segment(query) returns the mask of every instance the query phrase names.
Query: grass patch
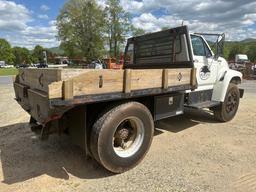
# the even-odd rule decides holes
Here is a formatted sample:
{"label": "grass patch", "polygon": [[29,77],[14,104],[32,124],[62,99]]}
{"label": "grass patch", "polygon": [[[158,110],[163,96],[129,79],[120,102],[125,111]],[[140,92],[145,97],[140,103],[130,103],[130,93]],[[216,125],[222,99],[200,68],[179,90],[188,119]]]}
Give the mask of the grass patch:
{"label": "grass patch", "polygon": [[9,69],[0,68],[0,76],[3,76],[16,75],[18,74],[18,70],[15,68],[7,68]]}

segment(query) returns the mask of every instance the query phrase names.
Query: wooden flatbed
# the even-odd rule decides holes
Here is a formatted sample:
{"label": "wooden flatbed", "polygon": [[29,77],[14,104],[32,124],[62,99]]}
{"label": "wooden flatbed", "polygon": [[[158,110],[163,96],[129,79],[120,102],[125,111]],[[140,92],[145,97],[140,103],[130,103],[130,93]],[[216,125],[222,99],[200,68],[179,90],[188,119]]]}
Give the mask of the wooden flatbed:
{"label": "wooden flatbed", "polygon": [[137,69],[115,70],[103,69],[105,70],[85,69],[19,69],[19,74],[14,83],[16,98],[20,105],[34,117],[38,122],[42,123],[47,122],[48,118],[56,113],[56,108],[69,108],[75,105],[121,99],[166,93],[191,89],[195,86],[195,73],[193,69],[189,68],[181,68],[179,69]]}

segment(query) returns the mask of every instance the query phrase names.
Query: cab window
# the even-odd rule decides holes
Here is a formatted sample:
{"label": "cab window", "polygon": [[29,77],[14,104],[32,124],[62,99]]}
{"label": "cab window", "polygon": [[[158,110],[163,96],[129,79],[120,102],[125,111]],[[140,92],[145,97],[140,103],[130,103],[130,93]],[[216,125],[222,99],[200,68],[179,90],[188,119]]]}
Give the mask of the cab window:
{"label": "cab window", "polygon": [[211,57],[212,55],[209,49],[202,38],[198,36],[192,35],[191,36],[192,45],[193,49],[194,55],[199,56]]}

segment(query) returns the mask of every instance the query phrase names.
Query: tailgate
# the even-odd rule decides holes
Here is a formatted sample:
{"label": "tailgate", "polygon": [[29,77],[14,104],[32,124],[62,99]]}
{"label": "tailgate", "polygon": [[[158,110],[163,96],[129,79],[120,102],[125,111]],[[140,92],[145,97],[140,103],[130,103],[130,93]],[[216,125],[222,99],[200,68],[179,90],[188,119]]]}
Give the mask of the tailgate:
{"label": "tailgate", "polygon": [[25,68],[27,69],[19,69],[19,73],[16,78],[14,84],[15,95],[17,101],[22,107],[25,110],[35,119],[40,123],[46,123],[52,115],[57,115],[52,111],[56,109],[51,109],[49,103],[49,85],[54,84],[54,82],[60,82],[58,89],[60,92],[60,97],[62,97],[61,92],[62,94],[62,82],[63,80],[71,78],[87,71],[88,70],[82,69],[54,69],[48,68],[44,69],[40,69],[34,68],[36,69]]}
{"label": "tailgate", "polygon": [[57,69],[19,69],[19,73],[14,83],[15,96],[17,101],[22,107],[25,110],[36,120],[41,123],[45,123],[51,115],[51,110],[49,106],[48,91],[48,85],[56,81],[60,81],[61,77],[61,70]]}
{"label": "tailgate", "polygon": [[49,107],[49,102],[47,94],[44,93],[44,92],[32,89],[31,89],[27,86],[25,86],[17,82],[14,82],[14,87],[16,99],[23,109],[27,111],[31,116],[39,122],[41,123],[45,123],[48,118],[51,114],[51,111]]}
{"label": "tailgate", "polygon": [[48,85],[53,82],[62,80],[61,79],[61,70],[59,69],[19,69],[19,73],[18,78],[19,83],[28,87],[31,89],[34,89],[39,90],[44,92],[48,92]]}

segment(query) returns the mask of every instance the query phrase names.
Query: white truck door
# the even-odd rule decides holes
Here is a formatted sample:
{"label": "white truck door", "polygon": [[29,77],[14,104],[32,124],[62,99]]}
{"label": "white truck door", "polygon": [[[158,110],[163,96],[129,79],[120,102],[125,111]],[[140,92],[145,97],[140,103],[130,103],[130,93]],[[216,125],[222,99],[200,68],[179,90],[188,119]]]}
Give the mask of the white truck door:
{"label": "white truck door", "polygon": [[218,70],[218,62],[213,58],[213,54],[203,38],[201,36],[195,35],[191,35],[191,39],[193,51],[194,65],[197,70],[197,76],[198,88],[201,89],[209,89],[212,85],[212,88],[215,82],[216,82]]}

